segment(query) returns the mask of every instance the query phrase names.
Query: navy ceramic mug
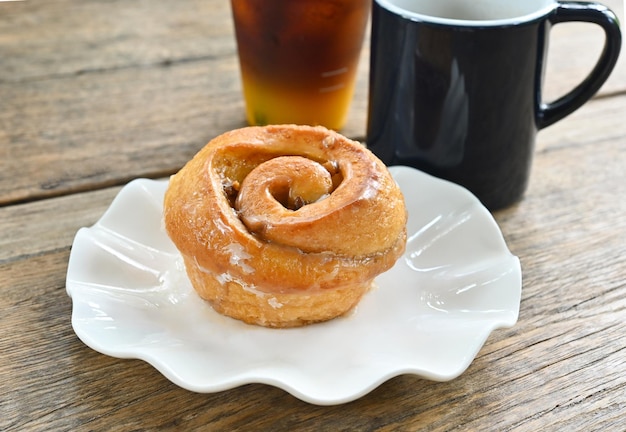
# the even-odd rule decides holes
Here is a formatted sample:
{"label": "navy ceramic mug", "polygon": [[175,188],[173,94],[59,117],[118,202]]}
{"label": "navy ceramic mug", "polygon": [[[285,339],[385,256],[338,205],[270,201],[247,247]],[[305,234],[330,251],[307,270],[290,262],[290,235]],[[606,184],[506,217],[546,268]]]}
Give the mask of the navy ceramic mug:
{"label": "navy ceramic mug", "polygon": [[[596,3],[543,0],[373,0],[369,107],[367,133],[367,146],[388,165],[408,165],[463,185],[477,196],[488,209],[494,210],[507,206],[521,199],[527,186],[537,131],[569,115],[586,102],[605,82],[616,63],[621,45],[621,34],[617,18],[608,8]],[[549,34],[552,26],[567,21],[583,21],[599,25],[606,34],[604,48],[593,70],[576,88],[552,103],[542,101],[542,84]]]}

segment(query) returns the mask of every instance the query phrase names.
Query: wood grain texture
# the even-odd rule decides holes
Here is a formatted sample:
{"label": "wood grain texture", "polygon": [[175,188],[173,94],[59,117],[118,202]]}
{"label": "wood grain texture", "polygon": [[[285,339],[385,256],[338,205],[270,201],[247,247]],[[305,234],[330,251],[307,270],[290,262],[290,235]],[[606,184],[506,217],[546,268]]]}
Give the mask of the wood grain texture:
{"label": "wood grain texture", "polygon": [[[59,1],[46,3],[0,3],[0,104],[0,204],[44,198],[92,188],[124,183],[134,177],[159,177],[174,173],[210,139],[227,130],[245,126],[244,109],[229,3],[225,1],[199,2],[92,1],[88,2]],[[344,133],[363,136],[366,74],[361,73],[358,84],[360,116],[350,115],[351,120]]]}
{"label": "wood grain texture", "polygon": [[[196,394],[177,387],[143,361],[107,357],[86,347],[70,328],[71,300],[65,292],[65,277],[72,240],[78,228],[94,224],[126,181],[134,177],[167,177],[217,133],[243,125],[243,109],[228,1],[95,0],[91,1],[0,2],[0,324],[0,431],[166,430],[439,431],[620,431],[626,414],[626,184],[626,71],[623,59],[599,96],[569,117],[539,133],[530,185],[523,201],[494,215],[511,250],[521,258],[524,279],[519,321],[513,328],[494,331],[467,371],[454,381],[439,383],[408,376],[395,377],[355,402],[326,408],[307,404],[274,387],[253,384],[213,394]],[[565,24],[554,29],[548,78],[554,96],[570,89],[591,65],[596,38],[585,25]],[[356,95],[345,134],[363,138],[366,114],[368,48],[365,44]],[[623,17],[623,2],[607,1]]]}
{"label": "wood grain texture", "polygon": [[[164,176],[175,172],[211,138],[225,131],[245,125],[237,56],[228,1],[185,0],[176,2],[131,0],[101,1],[58,0],[46,2],[0,2],[0,201],[0,205],[45,198],[98,187],[123,184],[132,178]],[[546,101],[558,97],[579,83],[594,63],[603,37],[592,24],[566,24],[555,26],[546,76]],[[355,97],[343,134],[358,139],[365,137],[369,43],[365,41]],[[626,89],[626,59],[622,57],[619,65],[600,94],[612,94]],[[613,0],[607,3],[623,16],[623,3]]]}
{"label": "wood grain texture", "polygon": [[[626,145],[626,130],[619,110],[626,106],[626,96],[595,100],[572,117],[572,125],[557,125],[541,133],[529,192],[522,202],[495,215],[512,252],[520,257],[525,278],[519,322],[514,328],[495,331],[467,371],[452,382],[436,383],[405,375],[392,379],[358,401],[334,407],[313,406],[300,401],[281,390],[263,385],[250,385],[214,394],[195,394],[174,386],[143,361],[109,358],[86,347],[75,337],[70,324],[71,301],[65,292],[65,275],[71,240],[78,227],[92,225],[108,206],[119,187],[0,208],[0,232],[4,233],[0,259],[0,307],[5,335],[1,340],[0,430],[301,430],[438,431],[461,430],[554,430],[589,431],[620,430],[626,411],[626,271],[626,180],[623,168]],[[19,229],[25,221],[32,229]]]}
{"label": "wood grain texture", "polygon": [[[544,99],[550,101],[572,89],[582,81],[592,69],[604,45],[604,34],[599,26],[589,23],[567,22],[553,26],[550,33],[545,80]],[[623,49],[613,73],[599,92],[600,96],[623,92],[626,87],[626,60]],[[624,19],[624,1],[610,0],[598,2],[609,7],[615,14],[623,27]]]}

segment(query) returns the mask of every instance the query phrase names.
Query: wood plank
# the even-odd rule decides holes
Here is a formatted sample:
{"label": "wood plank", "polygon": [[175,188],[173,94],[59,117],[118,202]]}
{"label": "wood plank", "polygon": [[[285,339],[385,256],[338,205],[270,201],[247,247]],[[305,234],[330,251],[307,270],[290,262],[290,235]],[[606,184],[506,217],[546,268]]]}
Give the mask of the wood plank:
{"label": "wood plank", "polygon": [[[569,22],[555,25],[550,32],[549,47],[545,80],[544,101],[551,101],[571,90],[583,80],[591,70],[604,45],[604,34],[600,27],[594,24]],[[620,93],[626,90],[626,58],[623,47],[618,62],[613,72],[603,87],[599,90],[599,96],[616,93]],[[598,2],[610,8],[624,25],[624,2],[617,0],[609,0]]]}
{"label": "wood plank", "polygon": [[[316,430],[332,427],[336,430],[395,430],[399,428],[442,431],[462,422],[469,430],[496,426],[501,430],[515,427],[524,430],[565,425],[572,430],[607,430],[618,427],[626,410],[624,395],[626,381],[624,355],[625,337],[621,331],[625,286],[621,287],[620,299],[600,314],[581,316],[574,312],[552,312],[550,322],[544,322],[545,312],[535,310],[524,300],[524,313],[515,329],[496,332],[468,371],[458,379],[447,383],[435,383],[408,376],[394,378],[360,400],[344,406],[322,407],[308,405],[277,389],[261,385],[251,385],[210,395],[196,394],[177,388],[141,361],[113,359],[90,350],[76,339],[69,326],[70,301],[64,294],[61,268],[65,267],[67,250],[40,256],[10,268],[20,279],[9,301],[3,296],[1,310],[8,311],[3,321],[19,331],[2,341],[0,367],[6,378],[0,388],[0,395],[9,402],[0,408],[2,430],[64,430],[82,427],[94,430],[108,429],[114,425],[123,429],[178,427],[187,429],[209,425],[218,429],[252,428],[256,430]],[[560,294],[553,290],[548,301],[555,303],[571,298],[597,294],[581,290]],[[525,288],[548,291],[545,284]],[[44,275],[39,272],[40,267],[53,270]]]}
{"label": "wood plank", "polygon": [[[180,2],[106,1],[84,1],[58,0],[47,2],[0,2],[0,181],[0,205],[38,199],[121,184],[134,177],[161,177],[175,172],[207,141],[218,134],[245,125],[236,51],[228,2],[184,0]],[[602,44],[593,34],[575,24],[555,26],[555,32],[563,30],[562,35],[554,35],[547,77],[548,98],[558,96],[574,86],[594,61],[593,47]],[[363,51],[358,85],[348,123],[343,133],[362,140],[365,132],[369,46],[366,41]],[[626,60],[623,55],[619,67],[602,90],[602,94],[614,94],[626,90]],[[609,4],[623,13],[623,3],[611,0]]]}
{"label": "wood plank", "polygon": [[50,0],[45,2],[5,2],[0,5],[0,50],[3,66],[0,72],[0,82],[16,83],[51,78],[70,78],[75,75],[110,70],[162,66],[177,62],[203,61],[213,57],[233,57],[235,50],[229,1],[215,1],[179,0],[175,4],[166,1],[114,0],[94,0],[86,1],[64,0]]}
{"label": "wood plank", "polygon": [[61,250],[68,250],[79,227],[93,225],[102,215],[120,188],[108,188],[90,193],[80,194],[76,196],[67,196],[25,204],[9,206],[0,208],[0,233],[0,263],[9,263]]}
{"label": "wood plank", "polygon": [[233,85],[233,65],[219,63],[213,68],[200,67],[198,63],[184,63],[176,65],[142,69],[121,69],[110,72],[84,74],[72,80],[46,79],[27,83],[30,89],[5,87],[4,92],[9,105],[8,115],[20,118],[24,125],[22,129],[6,128],[3,150],[0,197],[4,202],[58,195],[86,189],[122,183],[135,176],[155,177],[173,173],[219,130],[226,130],[243,125],[242,105],[237,95],[223,89]]}
{"label": "wood plank", "polygon": [[[597,99],[565,121],[541,132],[530,187],[525,201],[495,214],[510,247],[521,258],[524,283],[519,323],[512,328],[494,332],[468,370],[458,379],[440,384],[409,376],[394,378],[359,400],[345,405],[326,407],[308,405],[278,389],[263,385],[250,385],[214,394],[197,394],[177,388],[144,362],[109,358],[84,346],[74,335],[70,325],[71,302],[65,292],[65,276],[71,241],[77,228],[93,224],[110,203],[118,187],[0,208],[0,231],[3,235],[0,251],[0,305],[4,334],[0,342],[0,402],[0,430],[11,430],[196,429],[209,427],[219,430],[413,430],[446,431],[458,427],[467,430],[620,430],[626,411],[626,335],[623,331],[623,318],[626,311],[626,229],[625,128],[621,114],[626,96]],[[32,229],[18,229],[26,221]]]}
{"label": "wood plank", "polygon": [[[0,82],[16,82],[121,68],[158,66],[184,61],[203,61],[210,57],[232,57],[236,56],[229,5],[226,1],[179,0],[175,6],[169,2],[157,1],[149,2],[116,0],[112,1],[97,0],[77,2],[73,0],[57,0],[43,3],[35,2],[8,2],[0,5],[0,51],[4,65],[0,73]],[[592,24],[566,23],[554,27],[550,47],[555,57],[549,59],[556,75],[553,85],[563,91],[572,87],[577,77],[589,69],[603,42],[601,31]],[[622,55],[618,68],[604,90],[608,92],[623,91],[626,87],[626,60]],[[618,0],[604,0],[605,4],[624,22],[624,3]]]}

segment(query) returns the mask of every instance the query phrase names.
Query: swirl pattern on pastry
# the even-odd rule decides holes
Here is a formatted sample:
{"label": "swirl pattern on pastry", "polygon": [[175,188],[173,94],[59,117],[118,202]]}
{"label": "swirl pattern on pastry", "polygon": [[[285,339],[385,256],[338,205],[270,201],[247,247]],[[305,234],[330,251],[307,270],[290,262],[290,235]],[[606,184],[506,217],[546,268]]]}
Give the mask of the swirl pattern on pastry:
{"label": "swirl pattern on pastry", "polygon": [[242,128],[220,135],[208,144],[172,178],[165,197],[164,210],[166,230],[183,257],[187,272],[196,291],[220,313],[251,323],[273,327],[291,327],[331,319],[350,310],[369,288],[375,276],[390,268],[404,251],[406,239],[406,213],[402,194],[382,162],[360,144],[322,127],[284,125]]}

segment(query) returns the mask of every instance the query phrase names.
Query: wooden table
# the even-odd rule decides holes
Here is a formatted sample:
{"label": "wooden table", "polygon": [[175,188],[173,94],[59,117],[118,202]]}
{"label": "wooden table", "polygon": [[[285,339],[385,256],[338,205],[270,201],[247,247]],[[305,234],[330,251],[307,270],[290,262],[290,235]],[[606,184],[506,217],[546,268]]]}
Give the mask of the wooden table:
{"label": "wooden table", "polygon": [[[177,171],[210,137],[245,124],[230,10],[227,1],[36,0],[0,3],[0,312],[2,327],[0,353],[0,430],[8,430],[338,430],[625,430],[626,402],[626,56],[597,96],[574,114],[539,134],[530,187],[524,201],[494,215],[511,250],[521,258],[524,278],[519,320],[513,328],[494,331],[467,371],[451,382],[437,383],[411,376],[396,376],[356,402],[326,407],[307,404],[276,388],[256,383],[214,394],[198,394],[176,387],[145,362],[107,357],[88,348],[75,336],[70,324],[71,302],[65,291],[65,277],[72,239],[78,228],[95,223],[124,183],[136,177],[161,178]],[[592,25],[565,24],[554,27],[547,78],[549,95],[556,96],[571,88],[592,66],[603,37]],[[366,43],[357,91],[345,135],[363,139],[365,128],[368,48]],[[606,2],[623,18],[623,2],[613,0]]]}

